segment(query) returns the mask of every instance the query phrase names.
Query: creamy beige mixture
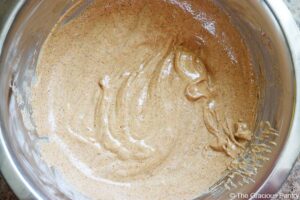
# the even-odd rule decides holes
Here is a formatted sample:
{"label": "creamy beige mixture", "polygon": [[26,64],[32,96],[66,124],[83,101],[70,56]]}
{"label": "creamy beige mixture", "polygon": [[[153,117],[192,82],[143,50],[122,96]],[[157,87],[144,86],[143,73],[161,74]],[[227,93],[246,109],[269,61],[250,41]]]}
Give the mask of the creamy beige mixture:
{"label": "creamy beige mixture", "polygon": [[191,199],[204,192],[223,175],[228,165],[243,149],[245,145],[251,138],[257,104],[258,90],[248,51],[240,35],[231,23],[230,18],[210,1],[204,0],[120,0],[96,0],[78,17],[67,24],[57,26],[44,44],[37,68],[37,82],[32,88],[32,98],[33,118],[39,135],[49,137],[49,143],[41,144],[41,151],[44,161],[60,170],[67,181],[83,194],[91,199],[107,200],[116,199],[160,199],[164,200]]}

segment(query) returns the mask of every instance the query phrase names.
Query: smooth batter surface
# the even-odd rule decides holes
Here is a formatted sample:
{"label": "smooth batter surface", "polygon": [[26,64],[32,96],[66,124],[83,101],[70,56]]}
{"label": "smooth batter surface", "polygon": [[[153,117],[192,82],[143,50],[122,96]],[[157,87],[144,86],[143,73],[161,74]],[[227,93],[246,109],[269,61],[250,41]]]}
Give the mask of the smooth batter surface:
{"label": "smooth batter surface", "polygon": [[32,99],[33,117],[38,134],[49,138],[49,143],[41,143],[41,153],[47,163],[61,171],[68,183],[89,198],[102,200],[121,199],[181,199],[191,199],[204,192],[222,176],[227,166],[243,149],[252,134],[250,130],[254,123],[258,92],[256,82],[247,49],[241,37],[231,23],[229,18],[210,1],[148,0],[95,0],[79,17],[64,25],[59,25],[44,44],[37,68],[37,82],[32,88]]}

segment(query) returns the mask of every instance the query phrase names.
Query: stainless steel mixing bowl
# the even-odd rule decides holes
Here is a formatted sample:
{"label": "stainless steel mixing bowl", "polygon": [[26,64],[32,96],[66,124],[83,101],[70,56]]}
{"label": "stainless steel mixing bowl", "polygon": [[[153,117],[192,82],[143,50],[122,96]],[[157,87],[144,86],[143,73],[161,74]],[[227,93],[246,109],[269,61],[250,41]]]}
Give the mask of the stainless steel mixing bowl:
{"label": "stainless steel mixing bowl", "polygon": [[[248,198],[254,194],[276,193],[289,173],[296,159],[300,149],[300,128],[299,124],[300,104],[300,37],[297,27],[284,3],[280,0],[213,0],[229,14],[243,36],[250,50],[257,75],[263,86],[261,90],[261,102],[257,114],[257,125],[255,131],[256,136],[250,144],[257,144],[256,140],[262,133],[259,128],[259,121],[270,121],[271,125],[278,130],[279,136],[271,138],[277,145],[269,152],[265,153],[268,159],[262,160],[252,160],[255,165],[249,165],[249,171],[256,172],[249,176],[238,176],[233,169],[216,184],[212,186],[210,191],[197,199],[233,199],[237,197],[229,193],[239,193],[248,194]],[[0,0],[0,123],[1,127],[0,142],[0,163],[1,171],[9,184],[20,199],[84,199],[84,197],[65,184],[60,178],[59,172],[49,167],[40,159],[36,143],[38,139],[32,124],[23,119],[21,111],[27,110],[30,118],[30,105],[27,100],[30,85],[34,80],[34,74],[37,58],[42,44],[53,27],[65,12],[77,1],[71,0]],[[62,20],[62,24],[66,23],[79,13],[91,0],[85,0],[72,14]]]}

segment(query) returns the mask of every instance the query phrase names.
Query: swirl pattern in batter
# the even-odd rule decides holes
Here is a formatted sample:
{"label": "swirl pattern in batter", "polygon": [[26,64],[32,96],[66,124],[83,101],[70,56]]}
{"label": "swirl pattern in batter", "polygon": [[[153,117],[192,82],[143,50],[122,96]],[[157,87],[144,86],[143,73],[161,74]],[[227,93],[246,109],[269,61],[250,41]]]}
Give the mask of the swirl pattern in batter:
{"label": "swirl pattern in batter", "polygon": [[32,100],[33,116],[38,134],[49,138],[49,142],[41,145],[41,152],[44,159],[49,165],[56,167],[75,188],[91,199],[191,199],[204,192],[223,175],[227,166],[243,149],[252,134],[250,130],[254,123],[258,92],[256,80],[248,51],[241,37],[230,21],[229,17],[210,1],[145,0],[96,0],[77,18],[66,24],[61,24],[57,26],[44,44],[37,68],[37,82],[32,88]]}

